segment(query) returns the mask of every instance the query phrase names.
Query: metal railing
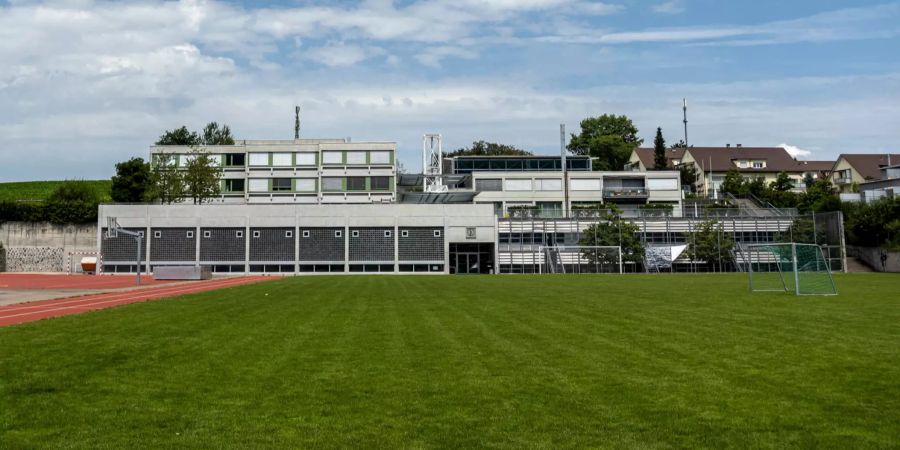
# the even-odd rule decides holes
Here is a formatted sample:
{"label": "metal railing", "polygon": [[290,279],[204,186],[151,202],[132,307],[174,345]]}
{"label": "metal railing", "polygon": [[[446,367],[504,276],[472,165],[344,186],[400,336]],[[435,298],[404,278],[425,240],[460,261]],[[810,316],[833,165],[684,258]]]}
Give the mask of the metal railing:
{"label": "metal railing", "polygon": [[637,188],[608,188],[603,188],[603,198],[639,198],[648,197],[648,191],[645,187]]}

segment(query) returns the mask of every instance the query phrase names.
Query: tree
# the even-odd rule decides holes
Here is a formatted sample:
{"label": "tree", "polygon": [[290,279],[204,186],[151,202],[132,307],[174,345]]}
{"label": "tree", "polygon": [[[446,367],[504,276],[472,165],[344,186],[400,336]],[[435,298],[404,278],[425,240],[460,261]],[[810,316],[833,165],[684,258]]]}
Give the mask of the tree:
{"label": "tree", "polygon": [[198,148],[194,148],[185,166],[185,170],[183,175],[185,192],[186,196],[191,198],[194,204],[200,204],[218,195],[221,190],[220,184],[221,170],[219,163],[215,160],[207,153]]}
{"label": "tree", "polygon": [[770,184],[770,189],[777,192],[787,192],[791,191],[794,187],[794,183],[787,173],[782,171],[778,175],[775,181]]}
{"label": "tree", "polygon": [[581,131],[578,135],[572,134],[570,142],[567,147],[574,155],[588,155],[595,159],[593,166],[594,170],[621,170],[628,161],[633,149],[641,145],[643,140],[638,138],[638,130],[628,117],[604,114],[598,117],[586,118],[580,122]]}
{"label": "tree", "polygon": [[691,192],[695,192],[695,186],[698,179],[697,169],[694,164],[681,164],[677,166],[680,173],[680,177],[682,186],[689,186]]}
{"label": "tree", "polygon": [[154,184],[153,176],[150,164],[145,162],[142,158],[132,158],[132,159],[122,162],[116,164],[116,175],[112,177],[111,197],[114,202],[135,203],[144,202],[153,200]]}
{"label": "tree", "polygon": [[166,131],[158,140],[155,145],[174,145],[191,146],[200,144],[200,138],[196,132],[191,132],[184,126],[171,131]]}
{"label": "tree", "polygon": [[70,180],[59,185],[50,195],[47,199],[44,206],[44,215],[46,220],[58,224],[79,224],[96,222],[98,215],[98,208],[100,197],[93,185],[84,181]]}
{"label": "tree", "polygon": [[720,187],[721,191],[735,195],[744,194],[749,190],[743,177],[736,169],[732,168],[727,172],[724,180]]}
{"label": "tree", "polygon": [[491,142],[487,142],[483,140],[479,140],[472,143],[471,147],[466,147],[460,148],[452,152],[446,154],[447,157],[464,156],[500,156],[504,155],[525,156],[533,155],[530,151],[523,150],[511,145],[502,144]]}
{"label": "tree", "polygon": [[665,170],[667,167],[666,148],[665,141],[662,134],[661,127],[658,127],[654,141],[654,170]]}
{"label": "tree", "polygon": [[202,135],[200,139],[200,144],[205,145],[234,145],[234,140],[229,127],[226,123],[220,128],[217,122],[211,122],[206,125],[203,131]]}
{"label": "tree", "polygon": [[816,178],[809,172],[807,172],[804,177],[803,181],[806,188],[810,188],[816,181]]}
{"label": "tree", "polygon": [[730,253],[733,249],[734,243],[731,237],[722,231],[721,227],[716,220],[710,220],[700,223],[693,233],[688,251],[692,260],[700,261],[704,261],[709,264],[716,266],[721,270],[723,265],[730,259]]}
{"label": "tree", "polygon": [[[623,262],[642,263],[644,256],[644,245],[638,237],[639,229],[637,225],[622,219],[620,210],[611,204],[608,210],[598,223],[588,226],[583,233],[578,244],[582,246],[621,246]],[[581,254],[592,264],[612,263],[617,261],[605,260],[614,257],[604,252],[599,252],[586,249]]]}
{"label": "tree", "polygon": [[169,204],[182,201],[185,195],[185,187],[184,174],[177,167],[177,160],[175,155],[171,154],[155,154],[152,163],[152,176],[154,188],[153,193],[154,197],[159,199],[163,204]]}
{"label": "tree", "polygon": [[819,179],[812,186],[808,188],[800,198],[798,204],[798,209],[802,212],[813,212],[836,211],[841,209],[841,203],[834,187],[830,181],[826,179]]}
{"label": "tree", "polygon": [[753,180],[746,184],[747,191],[754,196],[759,199],[764,199],[768,198],[768,187],[763,177],[755,177]]}
{"label": "tree", "polygon": [[679,142],[674,144],[671,147],[670,145],[670,149],[675,149],[688,148],[684,141],[685,140],[679,140]]}

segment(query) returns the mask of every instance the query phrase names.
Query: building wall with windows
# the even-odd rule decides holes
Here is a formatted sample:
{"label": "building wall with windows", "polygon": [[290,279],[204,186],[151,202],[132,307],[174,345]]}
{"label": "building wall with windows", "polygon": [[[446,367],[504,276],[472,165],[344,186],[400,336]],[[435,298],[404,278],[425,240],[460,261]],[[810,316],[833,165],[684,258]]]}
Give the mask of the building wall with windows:
{"label": "building wall with windows", "polygon": [[[302,139],[298,140],[237,141],[234,146],[211,146],[201,147],[222,167],[221,194],[213,203],[257,203],[272,204],[283,203],[306,204],[377,203],[395,202],[396,144],[388,142],[348,142],[342,139]],[[175,167],[184,167],[192,156],[192,148],[185,146],[151,146],[151,159],[159,160],[160,155],[172,155],[171,162]]]}
{"label": "building wall with windows", "polygon": [[498,216],[507,216],[511,207],[537,207],[545,217],[563,217],[567,209],[613,203],[625,211],[637,210],[647,204],[667,204],[672,206],[674,212],[680,213],[682,197],[679,172],[675,171],[631,172],[604,172],[574,171],[568,173],[568,205],[564,186],[564,175],[560,172],[475,172],[471,174],[473,189],[478,192],[475,203],[493,205]]}

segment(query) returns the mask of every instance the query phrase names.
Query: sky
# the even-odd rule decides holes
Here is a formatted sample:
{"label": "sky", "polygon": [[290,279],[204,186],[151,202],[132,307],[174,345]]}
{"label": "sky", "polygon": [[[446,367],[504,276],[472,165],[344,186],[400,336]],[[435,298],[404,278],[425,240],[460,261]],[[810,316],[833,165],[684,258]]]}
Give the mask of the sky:
{"label": "sky", "polygon": [[670,144],[683,138],[681,99],[687,97],[690,145],[788,146],[802,159],[833,159],[841,153],[898,151],[900,139],[900,1],[730,0],[462,0],[280,1],[274,2],[137,0],[125,2],[70,0],[40,2],[0,1],[0,181],[107,178],[113,174],[115,162],[148,155],[148,147],[166,130],[185,125],[194,130],[211,121],[229,124],[237,139],[292,139],[294,104],[303,107],[301,137],[397,142],[400,160],[410,172],[421,168],[422,134],[440,133],[448,151],[481,139],[509,144],[543,154],[559,153],[559,123],[576,133],[581,119],[608,113],[630,116],[649,147],[658,126]]}

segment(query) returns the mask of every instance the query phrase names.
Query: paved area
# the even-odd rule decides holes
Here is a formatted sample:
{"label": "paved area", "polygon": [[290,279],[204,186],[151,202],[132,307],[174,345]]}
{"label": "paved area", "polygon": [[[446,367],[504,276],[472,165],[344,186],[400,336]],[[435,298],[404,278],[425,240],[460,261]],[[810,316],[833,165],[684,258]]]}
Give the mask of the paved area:
{"label": "paved area", "polygon": [[162,284],[169,284],[174,282],[167,280],[154,280],[152,276],[142,276],[141,286],[135,286],[135,275],[77,275],[55,274],[17,273],[0,273],[0,306],[28,302],[103,293],[137,289]]}

